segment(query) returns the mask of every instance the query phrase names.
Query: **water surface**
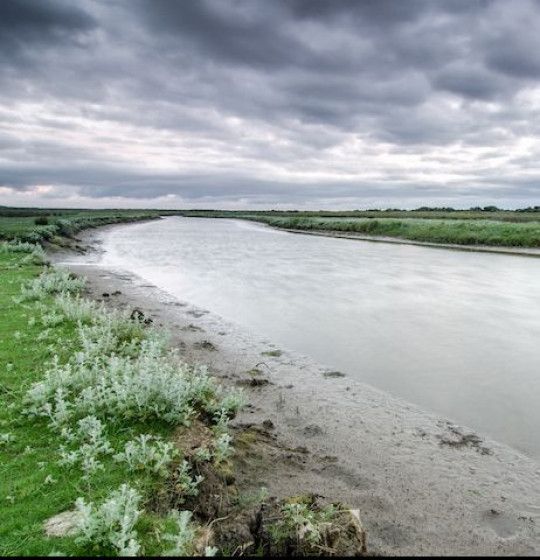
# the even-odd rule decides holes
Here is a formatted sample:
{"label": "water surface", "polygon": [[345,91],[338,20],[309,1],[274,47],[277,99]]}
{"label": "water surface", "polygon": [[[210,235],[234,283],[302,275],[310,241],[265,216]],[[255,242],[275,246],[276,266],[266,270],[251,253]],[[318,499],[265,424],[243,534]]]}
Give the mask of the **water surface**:
{"label": "water surface", "polygon": [[540,259],[515,256],[449,250],[292,234],[243,221],[170,217],[163,220],[121,227],[104,233],[104,263],[128,269],[182,299],[204,307],[281,346],[310,355],[322,363],[509,444],[529,454],[540,458]]}

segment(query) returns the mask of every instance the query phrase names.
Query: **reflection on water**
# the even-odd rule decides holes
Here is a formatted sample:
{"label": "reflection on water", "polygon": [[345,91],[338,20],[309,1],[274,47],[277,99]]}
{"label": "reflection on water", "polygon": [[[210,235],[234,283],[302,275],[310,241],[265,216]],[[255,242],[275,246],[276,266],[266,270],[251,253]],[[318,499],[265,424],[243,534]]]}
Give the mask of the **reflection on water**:
{"label": "reflection on water", "polygon": [[127,226],[104,233],[105,262],[127,268],[175,295],[215,312],[290,349],[310,355],[325,364],[470,427],[540,457],[540,259],[289,234],[248,222],[174,217],[155,222]]}

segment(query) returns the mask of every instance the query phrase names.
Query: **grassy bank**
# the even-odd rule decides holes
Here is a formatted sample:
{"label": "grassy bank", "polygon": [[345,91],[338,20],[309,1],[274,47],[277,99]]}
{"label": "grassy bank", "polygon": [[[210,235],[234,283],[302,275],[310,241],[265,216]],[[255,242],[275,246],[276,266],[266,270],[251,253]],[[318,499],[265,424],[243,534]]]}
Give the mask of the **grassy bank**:
{"label": "grassy bank", "polygon": [[407,240],[435,243],[465,245],[471,246],[478,245],[506,247],[540,247],[540,221],[534,222],[517,223],[480,220],[394,219],[360,218],[353,219],[335,218],[280,218],[256,217],[256,221],[262,222],[274,227],[304,231],[339,232],[389,237]]}
{"label": "grassy bank", "polygon": [[234,218],[250,220],[268,224],[273,227],[302,231],[337,232],[386,237],[422,242],[470,246],[481,245],[496,247],[540,247],[540,212],[534,211],[433,211],[362,211],[340,212],[277,212],[185,211],[181,214],[188,217]]}
{"label": "grassy bank", "polygon": [[503,210],[492,207],[486,207],[486,209],[479,209],[457,210],[449,208],[431,208],[411,210],[388,209],[384,210],[317,211],[303,211],[291,210],[287,211],[275,210],[254,211],[210,210],[178,210],[178,214],[189,217],[238,218],[266,219],[271,218],[335,218],[346,219],[369,218],[385,219],[390,218],[407,220],[414,219],[461,220],[473,221],[482,220],[519,223],[540,222],[540,207],[536,206],[517,210]]}
{"label": "grassy bank", "polygon": [[71,237],[81,230],[110,224],[127,223],[148,219],[155,219],[161,215],[158,211],[111,210],[99,211],[55,210],[25,209],[20,209],[0,207],[0,240],[19,240],[25,242],[38,243],[59,240],[63,237]]}
{"label": "grassy bank", "polygon": [[[240,404],[237,394],[225,394],[203,369],[183,363],[167,346],[163,333],[149,328],[124,313],[112,311],[79,297],[84,283],[64,273],[40,266],[41,252],[26,245],[2,246],[0,252],[0,364],[0,389],[4,405],[0,411],[1,494],[0,499],[0,555],[46,555],[52,552],[72,555],[113,554],[213,553],[201,540],[203,532],[191,519],[187,504],[197,496],[201,469],[224,469],[232,451],[227,423]],[[171,443],[171,435],[188,431],[195,421],[204,423],[210,437],[195,459],[186,460],[183,450]],[[50,517],[69,510],[75,534],[53,539],[45,534],[43,524]],[[151,504],[157,494],[177,504],[186,504],[186,514],[177,508],[166,513]]]}
{"label": "grassy bank", "polygon": [[344,211],[252,211],[192,210],[165,211],[149,210],[143,211],[121,210],[88,211],[68,210],[23,209],[0,207],[0,240],[17,239],[32,242],[52,241],[61,243],[63,238],[72,236],[82,229],[116,223],[124,223],[168,215],[180,215],[188,217],[233,218],[257,221],[276,227],[303,231],[344,232],[425,242],[475,246],[479,245],[507,247],[540,247],[540,207],[532,207],[514,211],[502,210],[492,207],[465,210],[441,209]]}

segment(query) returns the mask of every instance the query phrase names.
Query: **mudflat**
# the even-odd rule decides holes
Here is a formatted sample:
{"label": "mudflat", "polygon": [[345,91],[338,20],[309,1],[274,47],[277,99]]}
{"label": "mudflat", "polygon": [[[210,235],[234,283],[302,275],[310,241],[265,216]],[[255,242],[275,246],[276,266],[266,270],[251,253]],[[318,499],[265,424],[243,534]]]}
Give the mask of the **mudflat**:
{"label": "mudflat", "polygon": [[[146,318],[171,331],[171,342],[188,360],[207,364],[210,371],[224,383],[244,387],[249,404],[233,423],[237,435],[236,482],[243,491],[255,491],[265,486],[276,497],[313,493],[332,501],[341,501],[358,510],[368,533],[368,551],[372,554],[409,555],[532,555],[540,552],[540,464],[519,452],[372,387],[324,367],[307,357],[293,353],[248,333],[211,312],[175,298],[126,271],[101,267],[97,258],[81,260],[57,254],[55,261],[88,278],[89,295],[115,306],[141,310]],[[84,243],[92,243],[94,232],[83,234]]]}

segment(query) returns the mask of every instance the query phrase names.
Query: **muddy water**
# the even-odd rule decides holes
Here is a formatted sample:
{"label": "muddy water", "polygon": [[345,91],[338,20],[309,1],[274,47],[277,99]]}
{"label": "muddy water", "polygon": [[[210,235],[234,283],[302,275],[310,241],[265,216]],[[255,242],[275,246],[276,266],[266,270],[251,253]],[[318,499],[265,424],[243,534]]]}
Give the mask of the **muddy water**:
{"label": "muddy water", "polygon": [[511,445],[532,456],[540,457],[540,259],[289,234],[256,224],[239,221],[171,217],[164,220],[116,228],[102,233],[104,265],[125,268],[182,299],[209,309],[282,346],[311,356],[324,364]]}

